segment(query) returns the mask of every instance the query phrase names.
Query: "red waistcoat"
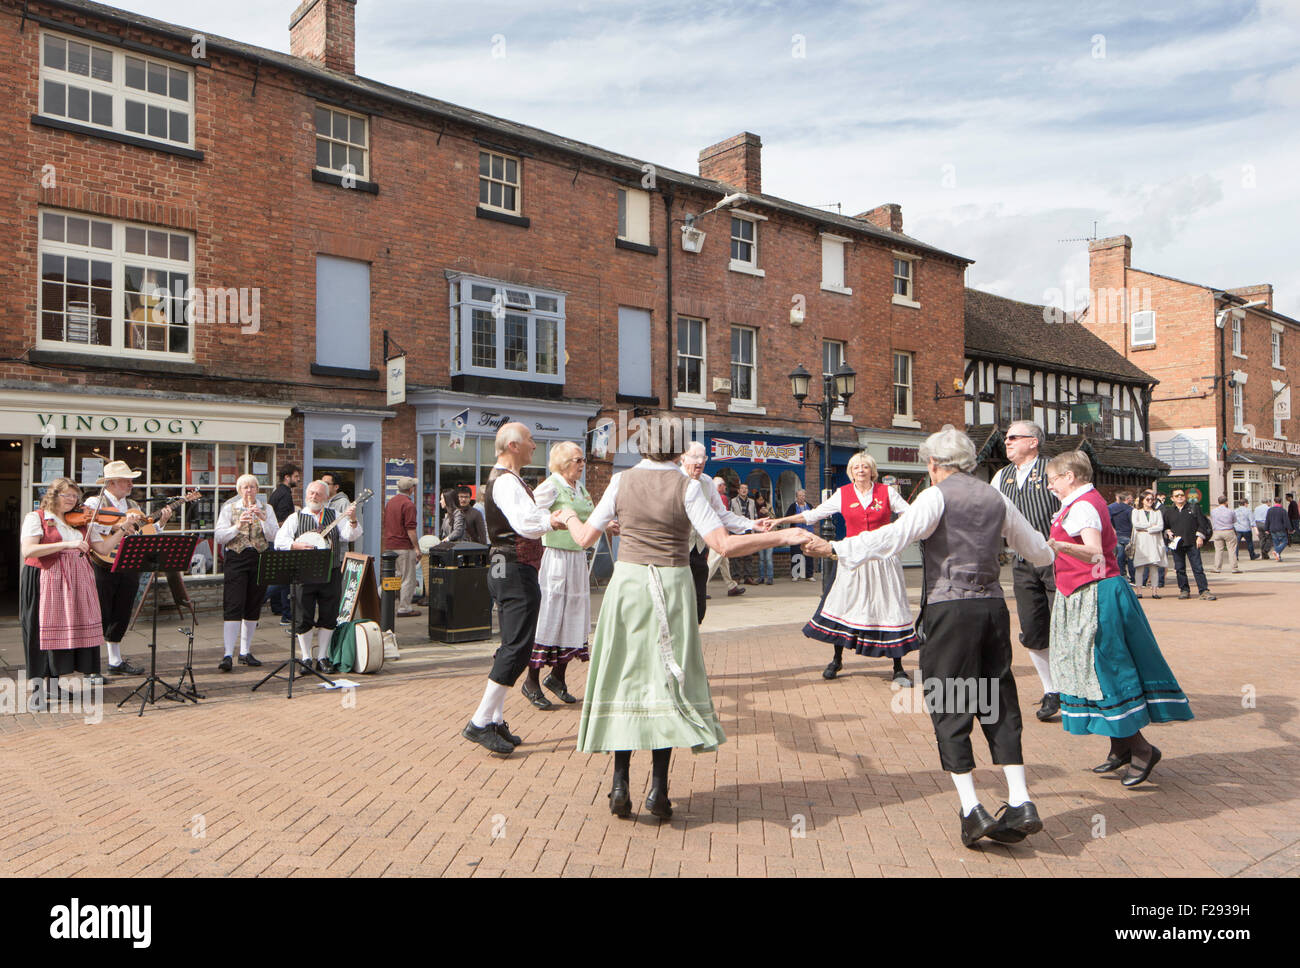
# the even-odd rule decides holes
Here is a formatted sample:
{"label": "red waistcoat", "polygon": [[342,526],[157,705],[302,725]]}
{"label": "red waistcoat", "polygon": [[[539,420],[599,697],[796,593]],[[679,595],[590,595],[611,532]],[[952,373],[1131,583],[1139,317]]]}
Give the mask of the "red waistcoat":
{"label": "red waistcoat", "polygon": [[873,485],[868,504],[863,506],[851,482],[840,489],[841,513],[846,525],[846,537],[852,537],[865,531],[872,531],[889,523],[891,518],[890,501],[887,485],[879,483]]}
{"label": "red waistcoat", "polygon": [[1087,584],[1120,575],[1115,553],[1117,538],[1111,522],[1107,503],[1094,488],[1061,510],[1054,519],[1049,535],[1051,539],[1078,544],[1083,544],[1081,537],[1070,537],[1063,528],[1064,519],[1075,502],[1086,501],[1097,510],[1101,522],[1102,552],[1102,561],[1097,563],[1083,561],[1070,555],[1060,554],[1056,557],[1054,565],[1057,593],[1068,595]]}

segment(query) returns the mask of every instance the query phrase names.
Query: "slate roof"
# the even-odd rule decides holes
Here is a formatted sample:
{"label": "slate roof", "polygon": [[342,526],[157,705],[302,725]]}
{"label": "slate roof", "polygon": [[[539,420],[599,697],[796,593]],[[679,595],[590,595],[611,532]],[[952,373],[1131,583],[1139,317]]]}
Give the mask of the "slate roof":
{"label": "slate roof", "polygon": [[[361,77],[332,71],[311,60],[213,35],[205,35],[208,50],[233,54],[311,78],[335,88],[343,87],[359,94],[447,120],[456,121],[523,145],[539,145],[577,157],[628,171],[629,177],[642,178],[645,159],[634,158],[525,125]],[[871,223],[765,194],[747,193],[752,201],[739,206],[757,205],[816,222],[824,228],[840,229],[913,251],[971,264],[974,260],[941,250],[904,234],[883,229]],[[45,3],[174,38],[190,48],[194,30],[87,0],[41,0]],[[721,182],[655,165],[656,180],[723,196],[734,190]],[[29,18],[41,22],[46,19],[29,14]]]}
{"label": "slate roof", "polygon": [[1153,385],[1159,382],[1135,365],[1078,322],[1047,322],[1044,313],[1053,311],[1048,307],[1017,301],[967,287],[965,291],[965,346],[968,355],[1088,376]]}

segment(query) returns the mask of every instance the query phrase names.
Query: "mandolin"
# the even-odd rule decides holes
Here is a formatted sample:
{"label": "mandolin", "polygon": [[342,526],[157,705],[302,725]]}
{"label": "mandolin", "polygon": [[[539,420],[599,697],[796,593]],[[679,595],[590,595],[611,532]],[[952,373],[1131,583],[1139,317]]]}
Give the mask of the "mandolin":
{"label": "mandolin", "polygon": [[[310,544],[317,549],[323,549],[328,547],[328,536],[341,522],[346,516],[347,512],[341,515],[337,515],[334,521],[320,532],[306,532],[294,538],[295,542]],[[373,496],[373,490],[365,489],[350,506],[350,509],[358,509]]]}
{"label": "mandolin", "polygon": [[[142,519],[137,533],[148,534],[157,534],[156,520],[168,509],[175,511],[185,504],[198,499],[203,495],[198,491],[192,491],[185,495],[169,501],[163,508],[151,515]],[[132,512],[119,512],[112,507],[100,509],[79,509],[84,511],[84,523],[118,524]],[[116,559],[117,547],[108,556],[95,551],[92,545],[91,556],[97,563],[111,568]]]}

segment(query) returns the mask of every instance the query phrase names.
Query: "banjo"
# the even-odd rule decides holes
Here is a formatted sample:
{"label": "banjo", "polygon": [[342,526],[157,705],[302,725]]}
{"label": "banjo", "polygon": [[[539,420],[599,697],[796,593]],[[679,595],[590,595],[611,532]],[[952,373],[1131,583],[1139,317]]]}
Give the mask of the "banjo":
{"label": "banjo", "polygon": [[[332,523],[321,531],[311,531],[302,533],[292,540],[296,542],[312,545],[315,549],[323,549],[328,547],[328,536],[341,522],[346,517],[346,513],[337,516]],[[373,496],[373,490],[365,489],[357,497],[350,507],[354,509],[358,509]]]}

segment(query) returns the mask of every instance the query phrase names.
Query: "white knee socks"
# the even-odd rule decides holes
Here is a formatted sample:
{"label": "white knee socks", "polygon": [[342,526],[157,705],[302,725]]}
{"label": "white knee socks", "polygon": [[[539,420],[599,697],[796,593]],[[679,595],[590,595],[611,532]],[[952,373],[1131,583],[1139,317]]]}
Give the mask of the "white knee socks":
{"label": "white knee socks", "polygon": [[1008,786],[1007,804],[1012,807],[1017,807],[1030,800],[1027,785],[1025,769],[1022,763],[1018,765],[1003,765],[1004,773]]}
{"label": "white knee socks", "polygon": [[334,629],[317,628],[317,659],[324,660],[327,656],[330,643]]}
{"label": "white knee socks", "polygon": [[481,703],[471,720],[474,726],[482,728],[496,722],[503,721],[504,702],[509,689],[505,686],[489,680],[486,686]]}
{"label": "white knee socks", "polygon": [[256,620],[244,620],[241,624],[240,649],[240,655],[246,655],[250,654],[251,648],[251,644],[255,630],[258,624]]}
{"label": "white knee socks", "polygon": [[105,642],[110,665],[119,665],[122,661],[119,642]]}
{"label": "white knee socks", "polygon": [[969,772],[964,774],[950,773],[952,779],[960,797],[962,806],[962,815],[967,816],[979,803],[973,780],[973,774]]}
{"label": "white knee socks", "polygon": [[1053,693],[1057,692],[1053,682],[1050,669],[1049,650],[1029,650],[1029,654],[1042,683],[1044,693]]}
{"label": "white knee socks", "polygon": [[297,638],[302,660],[307,661],[311,661],[311,631],[298,634]]}
{"label": "white knee socks", "polygon": [[223,622],[224,648],[224,653],[227,658],[233,656],[234,649],[239,640],[241,627],[242,622],[228,620]]}

